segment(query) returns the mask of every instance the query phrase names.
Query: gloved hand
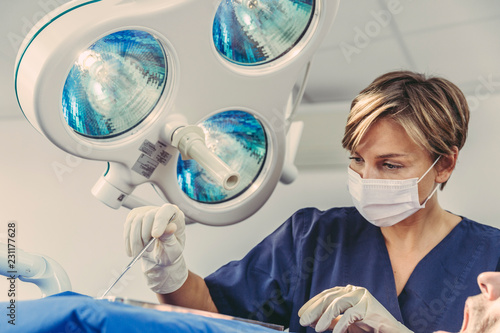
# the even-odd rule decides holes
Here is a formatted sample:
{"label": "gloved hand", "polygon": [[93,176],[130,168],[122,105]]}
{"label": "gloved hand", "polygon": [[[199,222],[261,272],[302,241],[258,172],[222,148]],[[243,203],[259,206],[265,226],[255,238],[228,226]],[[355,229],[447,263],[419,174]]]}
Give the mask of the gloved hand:
{"label": "gloved hand", "polygon": [[[185,218],[183,213],[177,206],[169,204],[165,204],[161,207],[151,206],[147,206],[134,209],[128,214],[124,228],[124,236],[126,252],[128,256],[135,256],[140,252],[152,237],[158,238],[142,256],[142,269],[147,279],[147,284],[150,289],[156,293],[165,294],[173,292],[180,288],[186,280],[188,275],[188,271],[182,254],[185,242]],[[175,217],[169,224],[169,221],[175,213]]]}
{"label": "gloved hand", "polygon": [[346,332],[353,333],[369,332],[394,333],[411,333],[411,331],[393,317],[365,288],[349,285],[345,287],[337,287],[323,291],[305,303],[299,311],[300,323],[303,326],[309,326],[313,324],[317,321],[315,328],[316,332],[322,332],[330,328],[333,320],[343,313],[343,315],[333,329],[333,333],[342,333]]}

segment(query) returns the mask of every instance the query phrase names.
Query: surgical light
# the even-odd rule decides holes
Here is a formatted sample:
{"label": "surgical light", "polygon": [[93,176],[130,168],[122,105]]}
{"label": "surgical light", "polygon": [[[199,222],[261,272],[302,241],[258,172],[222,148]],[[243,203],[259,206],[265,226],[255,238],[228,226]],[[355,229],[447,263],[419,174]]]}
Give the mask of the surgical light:
{"label": "surgical light", "polygon": [[69,126],[76,132],[85,136],[97,138],[107,138],[121,134],[134,127],[147,117],[156,105],[161,96],[166,83],[167,69],[166,56],[160,43],[150,34],[144,31],[134,30],[125,30],[107,35],[92,45],[85,51],[81,53],[71,69],[64,85],[62,96],[62,106],[64,117]]}
{"label": "surgical light", "polygon": [[313,16],[315,0],[223,0],[218,8],[213,25],[213,35],[214,43],[219,53],[227,59],[241,65],[260,65],[274,60],[285,54],[297,44],[307,30]]}
{"label": "surgical light", "polygon": [[194,200],[205,203],[217,203],[226,201],[236,197],[247,189],[254,181],[261,172],[266,157],[267,143],[264,129],[258,120],[250,114],[242,111],[227,111],[213,116],[202,122],[200,126],[207,134],[207,146],[215,152],[222,160],[229,161],[229,167],[239,173],[241,177],[239,185],[232,189],[226,189],[213,180],[211,175],[194,160],[178,160],[177,169],[177,176],[178,182],[184,193]]}
{"label": "surgical light", "polygon": [[[21,46],[16,60],[15,89],[20,107],[29,122],[51,142],[64,151],[82,158],[107,162],[107,168],[91,191],[100,200],[112,208],[134,207],[147,201],[134,195],[134,189],[144,184],[152,184],[162,199],[179,206],[189,220],[212,225],[226,225],[241,221],[255,213],[268,199],[280,178],[290,182],[296,177],[296,168],[290,167],[294,155],[290,148],[288,135],[300,132],[290,130],[291,117],[300,99],[293,96],[293,90],[333,22],[338,6],[337,0],[74,0],[64,4],[40,20],[29,33]],[[302,95],[306,79],[306,74],[300,91]]]}

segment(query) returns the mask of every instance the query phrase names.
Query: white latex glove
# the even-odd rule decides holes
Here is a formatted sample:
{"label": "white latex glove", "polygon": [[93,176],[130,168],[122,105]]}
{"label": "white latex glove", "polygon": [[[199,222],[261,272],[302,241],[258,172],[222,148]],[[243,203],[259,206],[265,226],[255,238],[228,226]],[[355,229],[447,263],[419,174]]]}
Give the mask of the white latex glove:
{"label": "white latex glove", "polygon": [[333,320],[343,313],[340,319],[333,329],[333,333],[342,333],[346,332],[353,333],[369,332],[382,333],[413,333],[409,329],[395,319],[365,288],[349,285],[345,287],[337,287],[323,291],[305,303],[299,311],[300,323],[303,327],[312,325],[317,321],[315,328],[316,332],[323,332],[330,328]]}
{"label": "white latex glove", "polygon": [[[182,253],[184,248],[185,238],[185,218],[183,213],[177,206],[169,204],[165,204],[161,207],[153,206],[147,206],[134,209],[128,214],[124,228],[124,236],[126,252],[128,256],[135,256],[140,252],[152,237],[158,238],[142,256],[142,269],[147,279],[147,284],[150,289],[156,293],[165,294],[173,292],[180,288],[186,280],[188,275],[188,271]],[[177,216],[169,223],[169,221],[174,214]]]}

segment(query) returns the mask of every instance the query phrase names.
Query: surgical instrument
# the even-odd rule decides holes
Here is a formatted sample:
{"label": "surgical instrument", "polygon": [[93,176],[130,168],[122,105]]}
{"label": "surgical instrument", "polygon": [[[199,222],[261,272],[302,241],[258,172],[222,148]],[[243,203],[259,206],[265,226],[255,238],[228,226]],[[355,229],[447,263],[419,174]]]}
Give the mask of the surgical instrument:
{"label": "surgical instrument", "polygon": [[[153,243],[153,242],[157,239],[153,237],[144,247],[132,260],[123,270],[121,274],[118,277],[99,298],[99,299],[103,299],[108,293],[116,284],[131,267],[141,258],[144,253]],[[173,221],[176,216],[176,214],[175,214],[169,219],[169,223]]]}

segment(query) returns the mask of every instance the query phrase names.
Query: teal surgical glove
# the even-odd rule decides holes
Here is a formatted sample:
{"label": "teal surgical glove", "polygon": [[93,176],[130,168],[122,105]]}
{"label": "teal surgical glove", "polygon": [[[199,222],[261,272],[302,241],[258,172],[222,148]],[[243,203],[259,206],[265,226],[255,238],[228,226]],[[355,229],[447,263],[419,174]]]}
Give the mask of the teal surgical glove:
{"label": "teal surgical glove", "polygon": [[345,287],[337,287],[323,291],[305,303],[299,311],[300,323],[303,326],[310,326],[315,324],[315,328],[316,332],[322,332],[331,329],[332,322],[342,313],[344,313],[333,329],[333,333],[342,333],[346,332],[353,333],[377,332],[384,333],[413,333],[409,329],[395,319],[365,288],[349,285]]}
{"label": "teal surgical glove", "polygon": [[[176,205],[166,204],[160,207],[152,206],[147,206],[134,209],[128,214],[124,228],[125,249],[128,256],[135,256],[140,252],[152,237],[158,238],[142,256],[142,269],[146,277],[148,286],[152,291],[162,294],[167,294],[175,291],[183,285],[187,278],[188,274],[188,270],[184,261],[183,252],[185,241],[185,218],[183,213]],[[170,222],[170,220],[175,213],[175,217]]]}

